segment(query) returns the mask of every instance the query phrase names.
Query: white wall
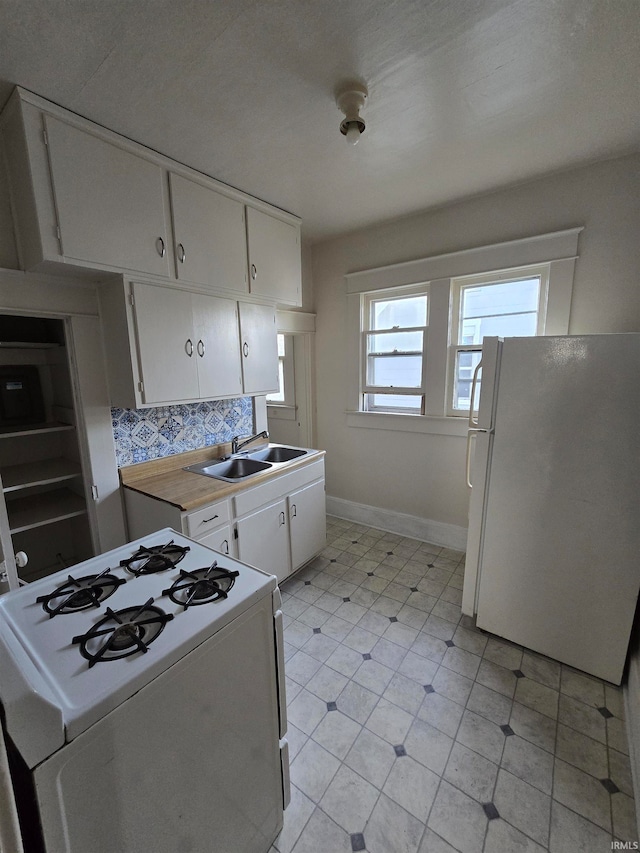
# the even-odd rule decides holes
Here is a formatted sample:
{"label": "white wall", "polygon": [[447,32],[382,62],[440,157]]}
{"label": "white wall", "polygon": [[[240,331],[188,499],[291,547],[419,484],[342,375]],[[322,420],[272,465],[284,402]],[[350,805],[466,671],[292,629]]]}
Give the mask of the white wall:
{"label": "white wall", "polygon": [[327,495],[461,527],[467,527],[468,491],[464,483],[464,438],[451,436],[411,434],[346,426],[347,386],[346,299],[344,277],[346,273],[584,225],[580,240],[571,311],[570,333],[640,331],[640,154],[564,173],[429,212],[399,219],[313,246],[313,282],[317,323],[317,445],[326,450]]}

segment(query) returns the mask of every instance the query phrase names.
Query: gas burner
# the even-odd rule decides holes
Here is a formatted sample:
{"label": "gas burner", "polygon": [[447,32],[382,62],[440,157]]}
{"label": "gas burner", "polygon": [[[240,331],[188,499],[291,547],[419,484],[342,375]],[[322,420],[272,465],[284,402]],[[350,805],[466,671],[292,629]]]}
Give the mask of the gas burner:
{"label": "gas burner", "polygon": [[172,540],[164,545],[146,546],[141,546],[130,558],[120,561],[120,565],[126,567],[133,575],[151,574],[173,568],[179,563],[190,549],[189,546],[179,546]]}
{"label": "gas burner", "polygon": [[146,603],[140,606],[126,608],[115,612],[107,607],[107,615],[85,634],[74,637],[72,643],[80,643],[80,652],[89,662],[89,667],[100,661],[118,660],[139,652],[146,653],[150,644],[159,636],[165,625],[173,616],[152,605],[152,597]]}
{"label": "gas burner", "polygon": [[126,582],[124,578],[118,578],[111,574],[109,567],[97,575],[89,575],[76,579],[69,575],[68,580],[53,592],[36,598],[36,603],[42,603],[44,609],[51,618],[56,615],[72,613],[94,607],[99,607],[101,602],[105,600],[113,594],[118,586]]}
{"label": "gas burner", "polygon": [[163,595],[168,595],[174,603],[181,605],[186,609],[192,605],[200,605],[226,598],[229,591],[233,586],[239,572],[227,570],[218,566],[215,560],[211,566],[188,571],[180,570],[180,576],[169,589],[163,590]]}

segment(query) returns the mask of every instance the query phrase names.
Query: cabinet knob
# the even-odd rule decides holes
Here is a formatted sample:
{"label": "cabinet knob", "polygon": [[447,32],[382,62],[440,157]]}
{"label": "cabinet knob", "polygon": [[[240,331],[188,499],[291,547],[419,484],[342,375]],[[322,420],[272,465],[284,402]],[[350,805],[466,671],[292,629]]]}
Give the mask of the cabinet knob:
{"label": "cabinet knob", "polygon": [[185,348],[186,354],[190,357],[192,357],[194,349],[191,339],[187,339],[186,343],[185,344]]}
{"label": "cabinet knob", "polygon": [[283,526],[286,522],[286,517],[284,511],[281,511],[279,515],[279,526]]}
{"label": "cabinet knob", "polygon": [[248,357],[249,351],[249,347],[247,343],[248,342],[244,342],[243,347],[243,353],[244,357]]}
{"label": "cabinet knob", "polygon": [[297,516],[297,508],[295,504],[293,504],[291,508],[291,512],[292,518],[298,517]]}
{"label": "cabinet knob", "polygon": [[156,241],[156,247],[157,251],[161,258],[164,258],[166,254],[166,249],[164,241],[162,237],[158,237]]}
{"label": "cabinet knob", "polygon": [[257,269],[254,263],[251,266],[251,277],[254,282],[257,278]]}
{"label": "cabinet knob", "polygon": [[178,243],[178,260],[182,263],[184,263],[186,258],[186,253],[184,247],[182,243]]}
{"label": "cabinet knob", "polygon": [[226,555],[229,555],[229,544],[227,539],[225,539],[221,544],[221,552]]}
{"label": "cabinet knob", "polygon": [[201,520],[204,522],[202,523],[209,523],[219,517],[216,513],[213,517]]}
{"label": "cabinet knob", "polygon": [[198,342],[197,347],[198,356],[203,357],[205,353],[205,346],[201,338]]}

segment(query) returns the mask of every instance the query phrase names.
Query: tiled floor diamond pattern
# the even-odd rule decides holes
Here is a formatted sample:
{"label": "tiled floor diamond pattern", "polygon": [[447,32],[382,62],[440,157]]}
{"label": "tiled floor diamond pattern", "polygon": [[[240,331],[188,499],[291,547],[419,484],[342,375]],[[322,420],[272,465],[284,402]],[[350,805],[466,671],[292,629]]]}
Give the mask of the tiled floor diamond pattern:
{"label": "tiled floor diamond pattern", "polygon": [[481,632],[460,612],[464,554],[330,517],[327,546],[322,555],[282,585],[292,793],[283,828],[271,853],[515,853],[566,853],[610,851],[614,840],[635,842],[637,835],[621,690]]}

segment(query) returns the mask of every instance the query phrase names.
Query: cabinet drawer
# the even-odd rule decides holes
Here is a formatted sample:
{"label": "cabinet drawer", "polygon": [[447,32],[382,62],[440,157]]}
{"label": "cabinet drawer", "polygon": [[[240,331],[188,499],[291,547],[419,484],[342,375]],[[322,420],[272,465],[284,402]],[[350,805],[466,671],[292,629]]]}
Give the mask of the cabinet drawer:
{"label": "cabinet drawer", "polygon": [[201,537],[230,521],[230,510],[229,501],[225,500],[218,503],[208,505],[187,515],[185,519],[187,535],[197,538]]}
{"label": "cabinet drawer", "polygon": [[324,477],[324,457],[287,474],[283,474],[268,481],[261,485],[242,491],[234,497],[236,516],[241,516],[282,497],[307,484]]}

